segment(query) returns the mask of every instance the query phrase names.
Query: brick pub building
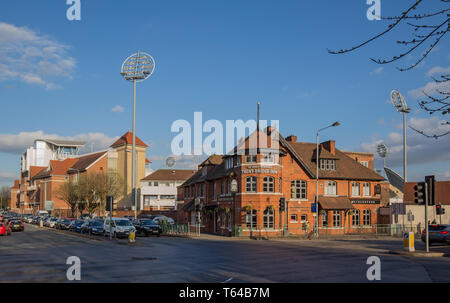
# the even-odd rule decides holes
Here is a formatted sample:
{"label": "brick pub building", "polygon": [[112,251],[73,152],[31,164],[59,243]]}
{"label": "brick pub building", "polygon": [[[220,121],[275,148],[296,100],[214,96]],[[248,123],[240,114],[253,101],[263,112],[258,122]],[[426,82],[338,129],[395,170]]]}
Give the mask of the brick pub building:
{"label": "brick pub building", "polygon": [[[306,226],[312,231],[314,219],[311,207],[315,200],[316,188],[316,144],[297,142],[297,137],[292,135],[286,138],[269,127],[265,131],[255,132],[244,140],[228,155],[213,155],[199,165],[198,170],[194,175],[178,188],[178,223],[200,224],[203,232],[229,236],[234,235],[260,234],[265,237],[281,235],[286,226],[290,234],[304,235]],[[373,168],[373,154],[341,151],[335,147],[335,140],[319,144],[319,218],[319,234],[334,234],[374,232],[374,226],[378,221],[378,209],[388,203],[389,196],[385,196],[383,188],[386,184],[383,177],[376,173]],[[279,202],[282,197],[287,201],[287,212],[280,212]],[[237,192],[231,193],[233,179],[237,181]],[[257,145],[251,144],[257,140]],[[252,146],[259,147],[252,150]]]}

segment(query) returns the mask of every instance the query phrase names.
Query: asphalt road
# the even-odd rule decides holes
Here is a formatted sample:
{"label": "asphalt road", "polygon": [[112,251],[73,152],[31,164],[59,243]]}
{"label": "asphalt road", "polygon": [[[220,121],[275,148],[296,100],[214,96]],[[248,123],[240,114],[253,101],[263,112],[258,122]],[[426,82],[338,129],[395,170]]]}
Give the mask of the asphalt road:
{"label": "asphalt road", "polygon": [[[102,238],[94,239],[39,228],[32,225],[26,225],[24,233],[15,233],[9,237],[0,237],[0,282],[69,282],[66,277],[66,272],[69,267],[66,263],[67,257],[76,256],[81,259],[81,282],[177,282],[181,283],[202,282],[254,282],[258,283],[271,282],[369,282],[366,277],[366,272],[369,267],[366,263],[369,256],[378,256],[381,261],[381,282],[450,282],[450,257],[432,258],[421,258],[390,255],[387,250],[401,248],[401,239],[347,240],[277,241],[232,239],[228,238],[198,239],[163,237],[138,238],[136,244],[127,244],[126,240],[110,241]],[[449,249],[437,247],[432,249]]]}

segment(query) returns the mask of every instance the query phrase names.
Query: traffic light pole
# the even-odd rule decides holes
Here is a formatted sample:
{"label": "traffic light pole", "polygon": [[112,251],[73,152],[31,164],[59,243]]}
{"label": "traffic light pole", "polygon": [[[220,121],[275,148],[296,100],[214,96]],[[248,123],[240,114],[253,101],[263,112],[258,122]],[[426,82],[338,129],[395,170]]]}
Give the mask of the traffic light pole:
{"label": "traffic light pole", "polygon": [[425,224],[426,242],[425,240],[426,246],[426,251],[428,254],[429,250],[429,234],[428,215],[428,185],[426,181],[425,184],[425,204],[424,202],[425,208]]}

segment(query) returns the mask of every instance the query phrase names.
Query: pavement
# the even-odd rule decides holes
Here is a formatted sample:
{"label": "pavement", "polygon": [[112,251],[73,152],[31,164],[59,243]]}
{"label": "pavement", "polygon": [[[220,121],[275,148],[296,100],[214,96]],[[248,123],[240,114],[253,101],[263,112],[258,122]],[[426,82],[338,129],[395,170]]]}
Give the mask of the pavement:
{"label": "pavement", "polygon": [[[107,238],[83,236],[69,232],[41,229],[36,226],[26,224],[24,233],[14,233],[9,237],[0,237],[0,282],[69,282],[66,277],[66,272],[70,265],[66,265],[67,257],[76,256],[81,259],[81,282],[126,282],[162,282],[195,283],[199,282],[216,283],[233,283],[248,282],[252,283],[303,282],[368,282],[366,274],[370,266],[366,263],[370,256],[377,256],[380,260],[381,282],[450,282],[450,257],[413,257],[405,255],[392,255],[389,251],[401,249],[403,241],[397,238],[370,239],[310,240],[287,239],[271,240],[258,240],[227,238],[212,236],[197,238],[167,237],[138,237],[135,244],[128,244],[127,239],[111,241]],[[449,253],[450,246],[433,246],[431,251]],[[416,249],[421,249],[422,243],[417,243]]]}

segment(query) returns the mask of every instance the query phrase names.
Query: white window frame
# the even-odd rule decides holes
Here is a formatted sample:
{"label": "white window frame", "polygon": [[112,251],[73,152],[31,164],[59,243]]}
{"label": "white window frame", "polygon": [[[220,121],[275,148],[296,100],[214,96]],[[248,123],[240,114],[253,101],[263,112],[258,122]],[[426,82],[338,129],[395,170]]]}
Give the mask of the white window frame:
{"label": "white window frame", "polygon": [[[245,179],[246,184],[245,186],[246,192],[257,192],[257,178],[254,176],[250,176]],[[250,191],[249,189],[250,187]]]}
{"label": "white window frame", "polygon": [[363,184],[363,196],[367,197],[370,196],[371,196],[370,183],[366,182],[364,183]]}
{"label": "white window frame", "polygon": [[336,196],[337,194],[337,182],[335,181],[326,181],[325,186],[325,196]]}
{"label": "white window frame", "polygon": [[[360,196],[360,183],[358,182],[352,182],[352,187],[351,185],[352,191],[352,196]],[[356,189],[356,193],[355,191]]]}

